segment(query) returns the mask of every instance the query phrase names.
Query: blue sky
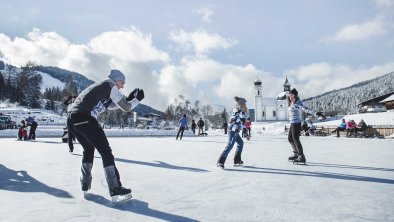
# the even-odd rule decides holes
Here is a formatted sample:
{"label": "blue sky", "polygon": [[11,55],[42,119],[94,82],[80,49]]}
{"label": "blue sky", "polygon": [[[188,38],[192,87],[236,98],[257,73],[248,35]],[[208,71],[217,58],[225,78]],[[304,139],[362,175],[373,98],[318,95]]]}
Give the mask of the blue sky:
{"label": "blue sky", "polygon": [[146,103],[163,110],[179,93],[193,99],[199,99],[206,104],[232,104],[231,98],[236,95],[246,97],[251,109],[253,102],[253,80],[259,77],[263,83],[263,93],[268,97],[274,97],[280,93],[286,75],[304,98],[349,85],[394,71],[394,0],[336,0],[229,1],[121,1],[112,2],[106,1],[0,1],[1,9],[0,18],[0,56],[7,62],[20,66],[31,60],[39,64],[55,66],[83,73],[93,80],[105,79],[110,68],[118,68],[127,75],[126,93],[136,87],[143,87],[147,93]]}

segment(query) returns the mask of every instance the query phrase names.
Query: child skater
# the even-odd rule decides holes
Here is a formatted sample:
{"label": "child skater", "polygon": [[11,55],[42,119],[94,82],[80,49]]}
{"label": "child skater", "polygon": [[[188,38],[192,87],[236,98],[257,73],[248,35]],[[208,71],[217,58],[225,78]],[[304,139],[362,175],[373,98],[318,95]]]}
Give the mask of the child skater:
{"label": "child skater", "polygon": [[[235,101],[235,107],[232,112],[228,129],[228,141],[227,145],[224,150],[221,154],[219,158],[217,163],[217,167],[224,169],[224,164],[226,160],[229,153],[233,147],[236,142],[237,146],[236,152],[234,158],[234,166],[239,166],[243,165],[243,161],[241,160],[241,156],[244,142],[239,134],[240,131],[246,131],[245,124],[247,109],[246,105],[246,101],[244,98],[234,97]],[[249,140],[249,136],[245,137]]]}

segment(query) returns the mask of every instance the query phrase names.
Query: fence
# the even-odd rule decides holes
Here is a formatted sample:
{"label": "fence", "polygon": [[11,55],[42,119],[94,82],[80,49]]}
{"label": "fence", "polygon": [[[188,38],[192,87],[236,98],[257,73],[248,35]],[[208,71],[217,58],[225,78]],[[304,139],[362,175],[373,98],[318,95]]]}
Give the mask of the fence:
{"label": "fence", "polygon": [[[372,125],[365,130],[365,134],[370,137],[386,137],[394,134],[394,125]],[[331,134],[332,131],[338,127],[328,126],[320,126],[315,128],[322,131],[328,134]]]}

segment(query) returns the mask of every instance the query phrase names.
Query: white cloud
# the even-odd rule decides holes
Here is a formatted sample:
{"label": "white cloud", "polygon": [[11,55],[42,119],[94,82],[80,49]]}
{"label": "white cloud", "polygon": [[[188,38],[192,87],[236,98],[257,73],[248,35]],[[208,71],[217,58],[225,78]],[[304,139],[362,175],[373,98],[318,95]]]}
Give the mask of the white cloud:
{"label": "white cloud", "polygon": [[389,7],[394,6],[394,0],[371,0],[377,7],[382,8],[391,8]]}
{"label": "white cloud", "polygon": [[131,29],[122,31],[110,32],[105,32],[92,39],[89,43],[89,46],[92,50],[92,52],[106,55],[120,59],[128,61],[139,62],[168,62],[169,58],[168,54],[156,49],[153,45],[151,35],[145,35],[140,31],[134,27]]}
{"label": "white cloud", "polygon": [[375,37],[385,35],[390,27],[384,21],[380,20],[374,20],[359,24],[354,24],[346,26],[340,29],[335,35],[323,38],[322,41],[327,43],[334,42],[358,41],[366,40]]}
{"label": "white cloud", "polygon": [[271,74],[257,69],[253,65],[239,66],[221,63],[208,58],[196,57],[189,57],[184,59],[179,66],[168,66],[161,71],[160,78],[160,84],[161,93],[169,95],[168,101],[180,94],[184,95],[189,98],[198,99],[204,103],[215,104],[219,103],[228,106],[232,106],[234,96],[238,96],[245,97],[248,102],[248,106],[253,107],[253,83],[257,76],[262,79],[265,96],[276,96],[282,89],[282,85],[285,79],[278,79]]}
{"label": "white cloud", "polygon": [[225,38],[215,33],[211,33],[205,30],[198,30],[194,32],[190,33],[183,30],[175,30],[170,33],[170,40],[171,40],[179,44],[182,48],[182,49],[187,51],[191,50],[199,54],[204,54],[208,53],[213,50],[218,49],[226,49],[231,47],[236,44],[237,44],[237,40],[229,38]]}
{"label": "white cloud", "polygon": [[193,8],[193,13],[197,14],[197,15],[201,16],[201,20],[205,22],[210,23],[211,21],[210,17],[214,14],[213,10],[209,7],[203,6],[205,7],[201,7],[194,9]]}
{"label": "white cloud", "polygon": [[297,68],[285,71],[285,74],[288,75],[289,79],[293,87],[299,88],[300,96],[304,98],[318,95],[332,90],[350,86],[350,85],[384,75],[393,71],[394,69],[394,62],[378,66],[353,68],[347,65],[339,64],[334,65],[322,62],[324,63],[316,63],[297,67]]}
{"label": "white cloud", "polygon": [[[5,35],[0,33],[0,53],[8,63],[19,66],[24,65],[29,61],[33,61],[41,65],[55,66],[79,72],[96,81],[105,79],[110,69],[115,68],[125,73],[126,77],[125,94],[137,87],[145,89],[146,96],[143,103],[164,110],[171,100],[181,94],[187,98],[198,99],[206,104],[221,104],[232,107],[234,96],[241,96],[247,98],[249,107],[253,107],[253,81],[258,77],[263,83],[263,97],[276,97],[283,89],[284,77],[277,77],[250,64],[246,66],[221,63],[203,54],[211,50],[225,47],[213,39],[228,40],[222,37],[203,32],[209,41],[213,42],[204,47],[199,46],[191,40],[194,33],[181,32],[198,53],[194,55],[180,54],[181,59],[179,64],[173,63],[168,53],[158,49],[154,45],[151,35],[143,33],[135,28],[127,30],[103,33],[84,44],[73,44],[64,37],[54,32],[45,32],[35,29],[24,38],[18,38],[12,39]],[[345,65],[334,65],[327,63],[317,63],[298,67],[287,71],[286,72],[292,85],[300,89],[303,97],[312,96],[384,74],[394,70],[394,63],[368,68],[360,68],[354,69]],[[232,44],[227,43],[227,47]]]}

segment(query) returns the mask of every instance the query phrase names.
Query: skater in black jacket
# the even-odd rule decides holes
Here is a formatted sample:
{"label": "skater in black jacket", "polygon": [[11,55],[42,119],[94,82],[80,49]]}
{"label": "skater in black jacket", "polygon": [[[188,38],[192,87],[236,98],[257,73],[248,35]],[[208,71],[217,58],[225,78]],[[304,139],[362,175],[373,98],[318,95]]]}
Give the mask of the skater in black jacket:
{"label": "skater in black jacket", "polygon": [[123,187],[120,179],[120,175],[115,165],[114,157],[105,134],[103,130],[96,119],[99,114],[107,109],[115,109],[119,108],[126,112],[135,108],[144,97],[144,91],[141,89],[135,89],[127,98],[122,95],[119,89],[123,88],[125,81],[125,77],[123,73],[118,70],[111,70],[107,80],[95,83],[87,88],[77,97],[75,101],[68,110],[68,117],[67,122],[68,130],[74,134],[84,149],[81,170],[82,174],[80,179],[82,190],[85,191],[90,190],[92,177],[91,172],[93,164],[95,148],[101,156],[107,183],[110,195],[115,202],[121,200],[131,198],[131,190]]}
{"label": "skater in black jacket", "polygon": [[196,125],[195,120],[192,120],[191,127],[191,129],[193,133],[194,135],[196,130]]}
{"label": "skater in black jacket", "polygon": [[199,127],[198,136],[203,135],[204,131],[204,124],[205,124],[203,120],[202,119],[201,117],[197,123],[198,129]]}

